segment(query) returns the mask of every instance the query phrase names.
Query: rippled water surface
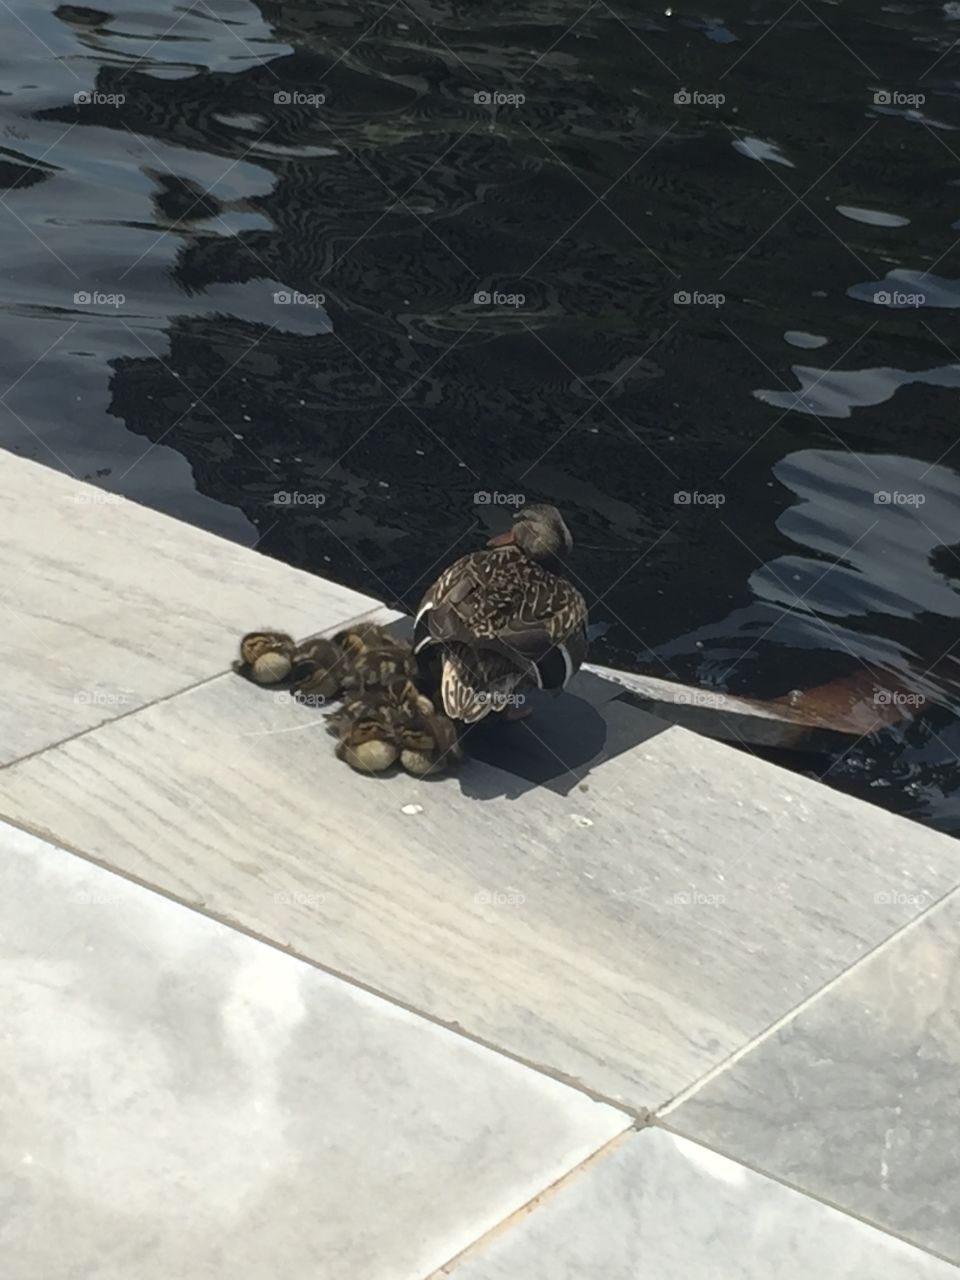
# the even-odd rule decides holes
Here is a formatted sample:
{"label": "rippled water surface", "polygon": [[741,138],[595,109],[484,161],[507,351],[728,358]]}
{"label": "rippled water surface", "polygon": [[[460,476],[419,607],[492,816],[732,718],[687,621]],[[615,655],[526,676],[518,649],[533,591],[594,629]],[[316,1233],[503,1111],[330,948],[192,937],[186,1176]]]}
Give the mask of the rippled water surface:
{"label": "rippled water surface", "polygon": [[714,3],[381,3],[130,2],[112,10],[10,0],[0,18],[0,219],[3,231],[1,445],[373,594],[412,605],[436,564],[479,542],[518,496],[561,504],[579,542],[574,565],[593,607],[596,660],[763,697],[871,666],[885,669],[926,698],[926,715],[817,767],[831,783],[950,831],[960,828],[959,528],[960,332],[960,6],[875,0],[718,0]]}

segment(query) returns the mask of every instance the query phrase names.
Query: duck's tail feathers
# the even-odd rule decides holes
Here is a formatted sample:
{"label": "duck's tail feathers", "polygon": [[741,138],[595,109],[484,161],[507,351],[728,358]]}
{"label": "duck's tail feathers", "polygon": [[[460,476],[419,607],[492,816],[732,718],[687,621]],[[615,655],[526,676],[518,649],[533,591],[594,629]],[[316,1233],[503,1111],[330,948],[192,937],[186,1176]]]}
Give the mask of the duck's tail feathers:
{"label": "duck's tail feathers", "polygon": [[484,688],[478,688],[474,674],[458,655],[448,652],[444,656],[441,685],[441,692],[445,712],[451,719],[471,723],[481,720],[493,710],[493,704]]}
{"label": "duck's tail feathers", "polygon": [[458,652],[448,650],[444,655],[441,683],[441,693],[445,712],[449,718],[470,724],[479,721],[491,713],[501,712],[511,705],[512,696],[522,680],[522,673],[512,669],[497,676],[489,671],[480,676]]}

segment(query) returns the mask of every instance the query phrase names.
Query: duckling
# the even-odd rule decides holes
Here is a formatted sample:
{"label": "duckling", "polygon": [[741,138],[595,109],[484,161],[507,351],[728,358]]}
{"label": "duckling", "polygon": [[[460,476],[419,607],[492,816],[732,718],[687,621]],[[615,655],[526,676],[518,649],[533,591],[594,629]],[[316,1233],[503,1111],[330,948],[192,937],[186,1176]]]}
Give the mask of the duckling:
{"label": "duckling", "polygon": [[362,720],[350,726],[338,743],[336,749],[336,756],[361,773],[378,773],[386,771],[397,761],[399,750],[394,742],[379,736],[384,728],[375,720]]}
{"label": "duckling", "polygon": [[400,762],[406,771],[417,776],[424,776],[455,767],[463,760],[463,750],[459,742],[456,726],[447,716],[435,714],[424,714],[420,730],[401,730],[400,741],[401,745]]}
{"label": "duckling", "polygon": [[374,647],[390,647],[398,643],[384,627],[371,623],[359,623],[334,635],[333,642],[349,656],[357,656],[366,649]]}
{"label": "duckling", "polygon": [[339,738],[336,755],[358,771],[372,773],[384,771],[395,762],[400,752],[396,740],[397,728],[394,708],[384,699],[369,693],[351,699],[327,717],[329,730]]}
{"label": "duckling", "polygon": [[333,641],[319,637],[305,642],[297,648],[293,656],[292,677],[297,700],[322,703],[338,696],[342,687],[345,662],[345,654]]}
{"label": "duckling", "polygon": [[345,688],[365,692],[372,689],[386,689],[391,682],[398,679],[411,679],[418,669],[411,648],[393,642],[388,645],[379,645],[366,648],[348,659],[343,683]]}
{"label": "duckling", "polygon": [[410,679],[392,679],[384,689],[369,690],[351,699],[328,718],[331,730],[339,736],[337,755],[355,768],[365,772],[378,772],[390,767],[398,757],[405,770],[417,776],[438,773],[459,763],[463,757],[456,728],[446,716],[436,714],[432,701],[418,690]]}
{"label": "duckling", "polygon": [[295,643],[291,636],[282,633],[262,631],[249,633],[242,638],[240,644],[240,659],[231,664],[237,673],[260,684],[274,684],[282,682],[289,676],[293,666]]}

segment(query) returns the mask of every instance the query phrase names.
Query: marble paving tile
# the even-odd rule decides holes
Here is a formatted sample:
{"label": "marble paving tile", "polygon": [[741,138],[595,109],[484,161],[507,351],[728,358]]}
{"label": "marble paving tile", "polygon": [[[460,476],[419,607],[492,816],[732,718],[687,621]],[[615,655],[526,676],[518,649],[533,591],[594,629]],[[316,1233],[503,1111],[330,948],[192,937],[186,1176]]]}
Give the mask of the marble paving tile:
{"label": "marble paving tile", "polygon": [[[475,761],[453,779],[363,778],[336,760],[318,713],[228,675],[0,772],[0,813],[305,956],[631,1109],[659,1108],[808,997],[960,880],[954,841],[680,729],[670,728],[603,763],[565,795]],[[631,708],[607,703],[615,738]]]}
{"label": "marble paving tile", "polygon": [[[4,512],[4,534],[0,546],[0,766],[229,669],[240,633],[267,625],[305,637],[378,607],[377,600],[298,570],[12,454],[0,450],[0,504]],[[279,507],[278,519],[291,518]]]}
{"label": "marble paving tile", "polygon": [[770,1037],[669,1114],[669,1124],[960,1263],[960,1161],[957,1156],[960,1115],[960,899],[956,893],[867,960]]}
{"label": "marble paving tile", "polygon": [[450,1275],[460,1280],[576,1280],[594,1276],[612,1280],[806,1280],[820,1275],[833,1280],[958,1280],[958,1269],[802,1194],[795,1192],[701,1146],[655,1128],[627,1137],[542,1198],[536,1205],[434,1278]]}
{"label": "marble paving tile", "polygon": [[630,1117],[34,837],[0,825],[0,1134],[0,1252],[10,1280],[236,1280],[422,1279],[626,1128]]}

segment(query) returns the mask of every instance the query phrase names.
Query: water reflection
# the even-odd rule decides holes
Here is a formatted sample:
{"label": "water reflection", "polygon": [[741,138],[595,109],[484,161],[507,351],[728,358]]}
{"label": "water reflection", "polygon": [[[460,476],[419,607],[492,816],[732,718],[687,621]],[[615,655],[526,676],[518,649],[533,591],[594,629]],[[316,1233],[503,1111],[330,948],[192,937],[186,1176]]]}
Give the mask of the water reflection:
{"label": "water reflection", "polygon": [[[162,16],[145,0],[108,10],[12,0],[0,54],[0,214],[8,251],[0,298],[4,384],[0,443],[371,593],[409,604],[437,561],[477,541],[503,517],[485,492],[559,501],[579,538],[575,565],[594,607],[597,660],[758,693],[781,692],[869,661],[918,679],[941,717],[851,758],[882,801],[950,827],[959,819],[941,773],[959,731],[949,647],[956,624],[955,508],[960,486],[951,467],[960,363],[943,320],[960,295],[951,273],[956,164],[944,141],[960,123],[949,57],[957,24],[924,4],[836,6],[817,14],[781,2],[644,14],[552,0],[531,11],[514,0],[305,5],[216,0]],[[924,96],[917,106],[874,100],[879,90]],[[279,506],[277,492],[310,493],[311,504]],[[900,502],[893,493],[923,493],[924,504]]]}

